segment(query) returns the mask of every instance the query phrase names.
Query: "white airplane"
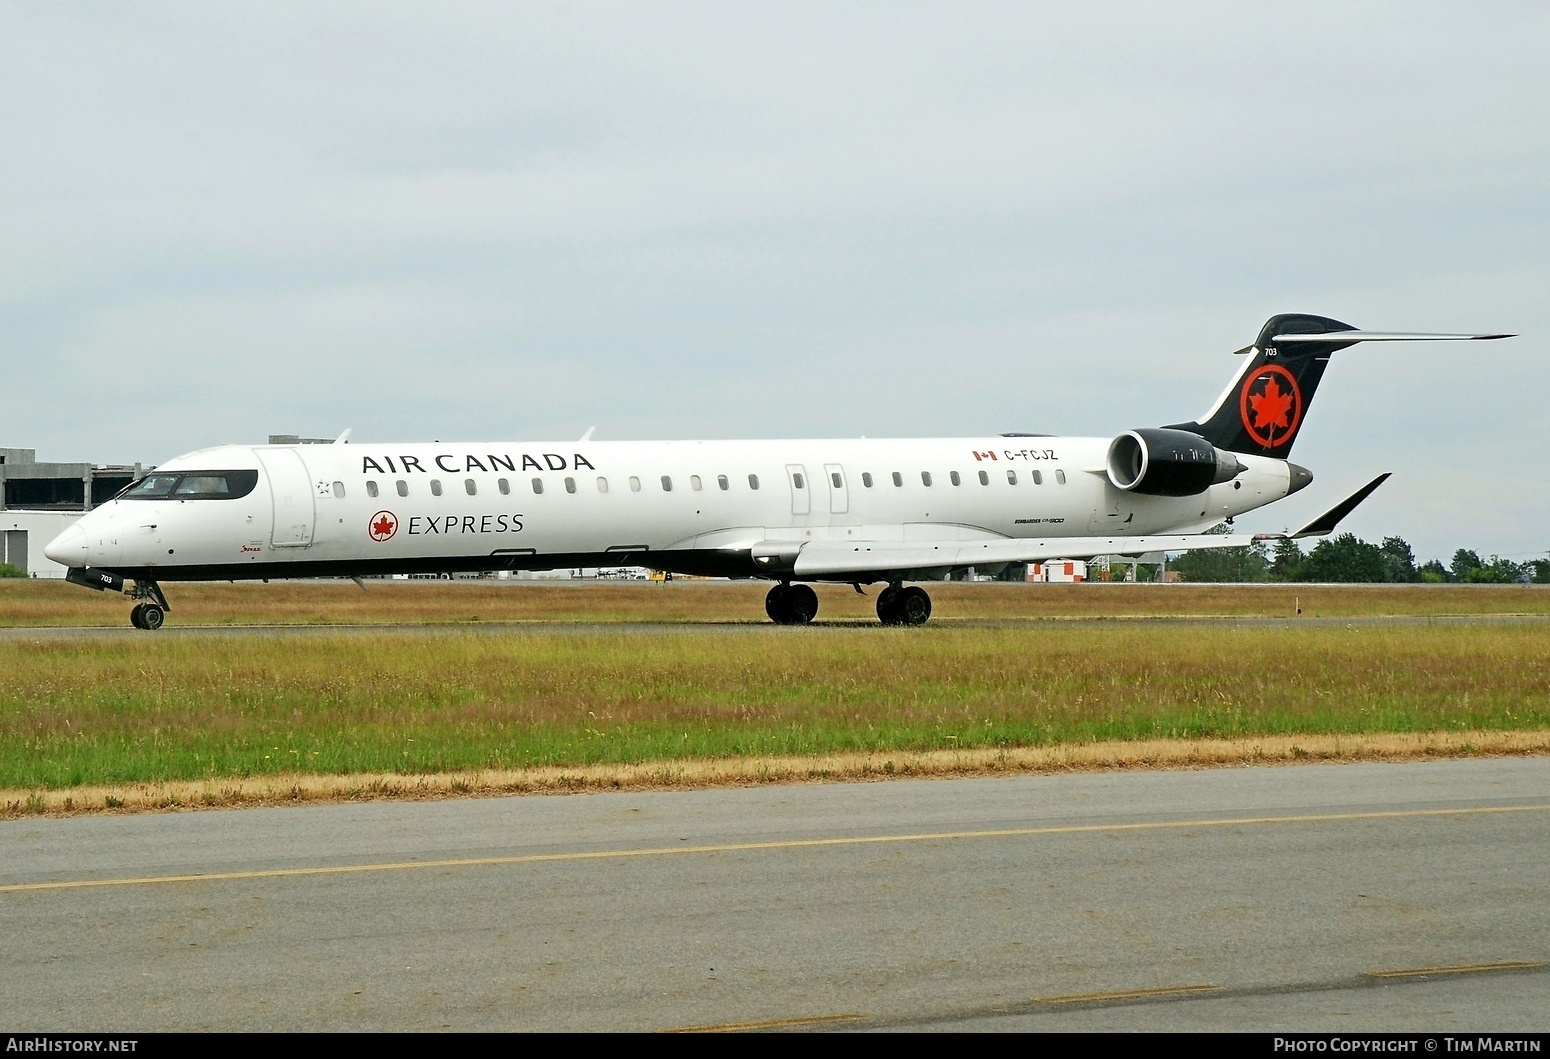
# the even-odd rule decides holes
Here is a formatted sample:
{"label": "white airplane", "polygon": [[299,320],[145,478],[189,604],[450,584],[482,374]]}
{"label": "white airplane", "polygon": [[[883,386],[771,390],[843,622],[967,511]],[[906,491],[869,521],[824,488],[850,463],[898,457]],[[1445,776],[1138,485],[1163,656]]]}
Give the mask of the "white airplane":
{"label": "white airplane", "polygon": [[[170,608],[159,582],[545,569],[635,565],[671,572],[770,579],[766,613],[778,624],[812,621],[819,602],[808,582],[886,583],[875,604],[883,624],[921,625],[931,616],[931,598],[914,581],[944,580],[955,570],[1050,560],[1244,546],[1271,536],[1202,532],[1307,487],[1312,473],[1286,460],[1332,352],[1362,341],[1493,339],[1509,335],[1373,333],[1316,315],[1278,315],[1266,323],[1216,404],[1196,421],[1096,438],[1027,434],[920,440],[885,439],[265,446],[221,446],[183,455],[155,469],[58,536],[44,549],[74,583],[132,594],[131,623],[142,629],[160,628]],[[1326,534],[1387,477],[1386,473],[1291,537]]]}

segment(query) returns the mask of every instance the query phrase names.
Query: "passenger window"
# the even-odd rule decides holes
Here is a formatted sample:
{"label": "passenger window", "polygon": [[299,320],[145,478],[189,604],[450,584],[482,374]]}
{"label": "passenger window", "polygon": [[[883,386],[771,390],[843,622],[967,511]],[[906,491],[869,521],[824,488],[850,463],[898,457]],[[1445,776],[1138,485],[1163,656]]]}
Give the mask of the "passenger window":
{"label": "passenger window", "polygon": [[792,478],[793,485],[795,489],[803,489],[805,484],[804,481],[804,476],[800,473],[793,473]]}
{"label": "passenger window", "polygon": [[442,496],[442,483],[438,480],[431,480],[430,485],[430,490],[433,496]]}
{"label": "passenger window", "polygon": [[602,494],[606,494],[608,491],[608,482],[606,477],[599,476],[596,480],[597,491]]}
{"label": "passenger window", "polygon": [[366,490],[369,497],[374,498],[378,497],[379,493],[378,483],[369,479],[366,483]]}
{"label": "passenger window", "polygon": [[543,479],[535,477],[531,479],[531,487],[534,494],[543,494]]}
{"label": "passenger window", "polygon": [[662,488],[664,492],[670,492],[672,489],[672,481],[670,476],[664,475],[660,479]]}
{"label": "passenger window", "polygon": [[334,481],[332,484],[333,497],[341,499],[345,497],[345,487],[343,481]]}
{"label": "passenger window", "polygon": [[635,476],[630,476],[628,480],[631,491],[636,492],[641,491],[641,483],[639,478]]}
{"label": "passenger window", "polygon": [[929,471],[921,471],[921,478],[923,485],[928,487],[932,485],[932,477]]}
{"label": "passenger window", "polygon": [[748,479],[749,485],[752,490],[759,490],[759,480],[756,474],[749,474]]}
{"label": "passenger window", "polygon": [[510,484],[508,479],[504,478],[500,478],[497,483],[498,491],[503,495],[510,495]]}
{"label": "passenger window", "polygon": [[978,477],[981,484],[988,486],[989,480],[988,472],[982,469],[978,473]]}
{"label": "passenger window", "polygon": [[407,483],[405,480],[396,480],[396,492],[401,497],[406,497],[409,495]]}
{"label": "passenger window", "polygon": [[953,486],[961,486],[961,479],[958,471],[952,471],[950,474],[950,481]]}
{"label": "passenger window", "polygon": [[702,483],[701,478],[697,475],[691,475],[690,478],[691,489],[694,491],[701,491],[702,487]]}
{"label": "passenger window", "polygon": [[896,471],[892,473],[892,478],[893,484],[897,487],[902,487],[903,483],[902,473]]}
{"label": "passenger window", "polygon": [[838,472],[831,472],[831,480],[833,488],[838,489],[843,488],[841,476]]}
{"label": "passenger window", "polygon": [[465,480],[465,490],[468,495],[476,495],[477,489],[477,485],[475,479],[469,478]]}
{"label": "passenger window", "polygon": [[1039,486],[1043,484],[1043,479],[1042,472],[1036,469],[1031,472],[1033,484]]}
{"label": "passenger window", "polygon": [[1056,482],[1059,484],[1066,484],[1066,476],[1063,469],[1057,469],[1055,473],[1056,477]]}
{"label": "passenger window", "polygon": [[575,479],[572,477],[565,477],[564,482],[567,493],[571,494],[575,494],[577,490]]}
{"label": "passenger window", "polygon": [[1018,482],[1016,471],[1010,469],[1006,472],[1008,483],[1011,485],[1016,486]]}
{"label": "passenger window", "polygon": [[717,476],[718,487],[723,491],[729,490],[729,481],[727,476],[723,474]]}
{"label": "passenger window", "polygon": [[874,484],[872,476],[870,472],[863,472],[862,477],[862,481],[865,488],[872,488]]}

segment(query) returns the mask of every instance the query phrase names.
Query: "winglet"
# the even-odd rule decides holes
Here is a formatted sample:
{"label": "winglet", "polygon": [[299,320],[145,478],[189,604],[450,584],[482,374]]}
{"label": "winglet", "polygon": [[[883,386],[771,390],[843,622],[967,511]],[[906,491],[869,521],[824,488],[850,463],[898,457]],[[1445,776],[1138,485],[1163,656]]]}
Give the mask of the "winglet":
{"label": "winglet", "polygon": [[1288,535],[1293,540],[1312,536],[1322,536],[1331,533],[1340,521],[1360,504],[1390,476],[1392,472],[1384,472],[1336,506],[1295,533]]}
{"label": "winglet", "polygon": [[582,442],[586,442],[591,440],[596,429],[596,425],[589,427],[579,440]]}
{"label": "winglet", "polygon": [[347,444],[352,429],[347,428],[334,440],[333,444]]}

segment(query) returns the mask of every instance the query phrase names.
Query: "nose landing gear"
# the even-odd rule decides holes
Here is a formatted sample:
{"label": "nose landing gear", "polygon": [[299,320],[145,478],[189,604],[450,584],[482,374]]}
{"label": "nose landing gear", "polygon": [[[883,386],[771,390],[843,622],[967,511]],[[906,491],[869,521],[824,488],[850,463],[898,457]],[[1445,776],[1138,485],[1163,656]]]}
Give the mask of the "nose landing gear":
{"label": "nose landing gear", "polygon": [[147,580],[142,581],[136,580],[130,594],[138,601],[130,612],[130,622],[135,628],[147,631],[156,631],[163,626],[166,612],[170,611],[170,606],[156,581]]}
{"label": "nose landing gear", "polygon": [[771,588],[766,599],[766,611],[771,620],[778,624],[794,625],[810,623],[816,615],[818,608],[818,601],[815,591],[808,585],[783,582]]}
{"label": "nose landing gear", "polygon": [[154,603],[142,602],[135,605],[132,609],[130,615],[130,622],[136,628],[148,631],[154,631],[162,627],[164,620],[164,609]]}
{"label": "nose landing gear", "polygon": [[930,596],[918,586],[902,586],[898,584],[891,584],[878,595],[876,608],[879,619],[884,625],[900,625],[917,626],[924,625],[929,619],[932,609]]}

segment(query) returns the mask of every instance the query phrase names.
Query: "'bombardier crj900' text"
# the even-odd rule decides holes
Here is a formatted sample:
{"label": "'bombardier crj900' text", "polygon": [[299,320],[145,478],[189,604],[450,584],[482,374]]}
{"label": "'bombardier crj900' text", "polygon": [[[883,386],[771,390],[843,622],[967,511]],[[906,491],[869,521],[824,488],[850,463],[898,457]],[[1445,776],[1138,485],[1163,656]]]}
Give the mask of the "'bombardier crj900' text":
{"label": "'bombardier crj900' text", "polygon": [[[1287,460],[1331,354],[1361,341],[1500,338],[1504,335],[1374,333],[1314,315],[1280,315],[1267,322],[1218,401],[1198,420],[1104,437],[1002,436],[913,440],[896,439],[283,446],[227,446],[197,451],[165,463],[61,534],[45,550],[78,584],[130,592],[137,600],[130,619],[138,628],[158,628],[168,607],[160,582],[640,565],[671,572],[768,579],[767,612],[776,623],[808,623],[819,605],[809,582],[886,583],[876,602],[885,624],[921,625],[930,617],[930,597],[914,582],[944,579],[956,570],[1047,560],[1243,546],[1261,537],[1203,532],[1309,485],[1312,474]],[[1325,534],[1384,479],[1385,474],[1293,536]]]}

